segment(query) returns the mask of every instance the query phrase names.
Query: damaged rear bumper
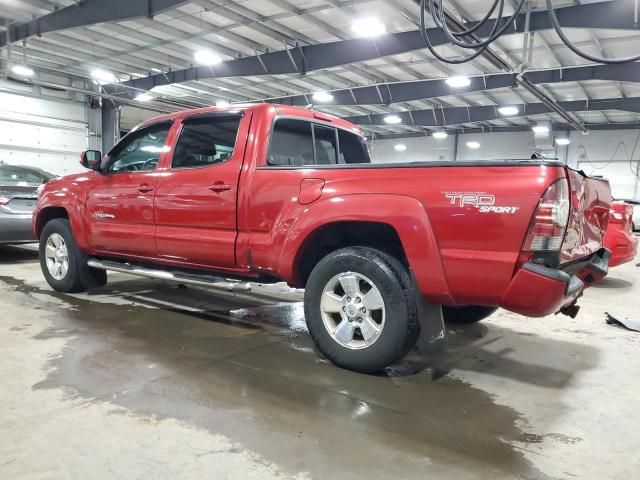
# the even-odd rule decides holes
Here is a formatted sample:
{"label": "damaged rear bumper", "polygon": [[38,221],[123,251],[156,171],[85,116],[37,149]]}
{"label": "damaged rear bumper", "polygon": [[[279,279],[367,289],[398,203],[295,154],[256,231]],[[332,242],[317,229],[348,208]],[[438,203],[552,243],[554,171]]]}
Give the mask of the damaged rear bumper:
{"label": "damaged rear bumper", "polygon": [[588,257],[557,268],[551,268],[531,262],[524,264],[516,273],[500,302],[501,307],[519,314],[532,317],[540,317],[564,310],[564,312],[574,317],[578,310],[574,305],[577,299],[590,284],[600,280],[608,274],[608,265],[611,254],[608,249],[602,248]]}

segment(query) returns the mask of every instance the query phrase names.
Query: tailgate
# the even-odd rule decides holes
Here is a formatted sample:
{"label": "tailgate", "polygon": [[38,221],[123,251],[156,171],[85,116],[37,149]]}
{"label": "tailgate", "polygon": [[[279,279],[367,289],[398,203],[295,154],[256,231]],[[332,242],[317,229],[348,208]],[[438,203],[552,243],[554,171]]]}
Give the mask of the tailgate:
{"label": "tailgate", "polygon": [[561,263],[567,263],[591,255],[602,247],[609,217],[610,207],[613,200],[608,180],[590,178],[582,172],[567,168],[567,176],[570,184],[571,200],[571,212],[561,258]]}

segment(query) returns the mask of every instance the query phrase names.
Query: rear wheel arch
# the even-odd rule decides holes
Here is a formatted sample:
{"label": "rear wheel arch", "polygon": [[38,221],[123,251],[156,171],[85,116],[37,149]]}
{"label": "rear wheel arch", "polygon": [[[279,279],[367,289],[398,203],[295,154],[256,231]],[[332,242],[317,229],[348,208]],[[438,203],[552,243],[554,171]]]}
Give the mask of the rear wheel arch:
{"label": "rear wheel arch", "polygon": [[296,285],[301,287],[305,285],[315,265],[323,258],[334,251],[349,247],[370,247],[383,252],[398,260],[404,265],[408,267],[408,262],[400,236],[394,226],[388,223],[378,221],[344,220],[321,225],[306,236],[296,254],[293,269],[293,273]]}
{"label": "rear wheel arch", "polygon": [[[402,254],[397,253],[399,249],[389,252],[388,245],[381,245],[379,241],[371,246],[402,260],[405,265],[410,267],[419,289],[432,304],[455,303],[449,288],[439,246],[427,210],[421,201],[411,196],[395,194],[378,194],[368,193],[332,196],[318,201],[307,207],[292,218],[287,218],[288,228],[283,228],[278,232],[282,241],[275,267],[276,275],[295,286],[304,287],[304,272],[308,271],[300,261],[309,245],[313,234],[332,224],[348,222],[360,222],[386,225],[386,230],[394,232],[395,245],[402,245]],[[369,235],[362,246],[369,246],[377,235]],[[360,246],[352,243],[340,247]],[[333,250],[327,249],[327,253]]]}

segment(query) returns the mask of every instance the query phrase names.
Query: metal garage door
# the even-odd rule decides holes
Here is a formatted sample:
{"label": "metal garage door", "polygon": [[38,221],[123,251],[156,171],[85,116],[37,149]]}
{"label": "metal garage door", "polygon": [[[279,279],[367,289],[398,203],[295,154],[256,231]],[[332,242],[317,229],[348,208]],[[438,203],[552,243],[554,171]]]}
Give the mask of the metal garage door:
{"label": "metal garage door", "polygon": [[80,170],[79,153],[87,148],[88,132],[85,103],[63,99],[45,98],[34,95],[23,95],[0,91],[0,161],[11,164],[35,166],[58,175],[72,173]]}

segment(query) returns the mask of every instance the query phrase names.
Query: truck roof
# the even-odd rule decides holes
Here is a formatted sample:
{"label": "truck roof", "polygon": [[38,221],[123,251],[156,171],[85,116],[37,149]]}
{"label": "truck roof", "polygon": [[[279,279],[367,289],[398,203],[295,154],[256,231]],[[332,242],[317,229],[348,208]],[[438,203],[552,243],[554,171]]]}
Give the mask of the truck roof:
{"label": "truck roof", "polygon": [[159,121],[181,119],[192,116],[210,113],[223,112],[253,111],[266,115],[273,115],[291,117],[297,117],[312,120],[314,119],[331,123],[339,127],[350,130],[364,137],[362,129],[347,121],[333,115],[307,108],[279,104],[263,103],[245,103],[243,104],[234,104],[223,107],[219,107],[215,106],[184,110],[154,117],[139,124],[136,129]]}

